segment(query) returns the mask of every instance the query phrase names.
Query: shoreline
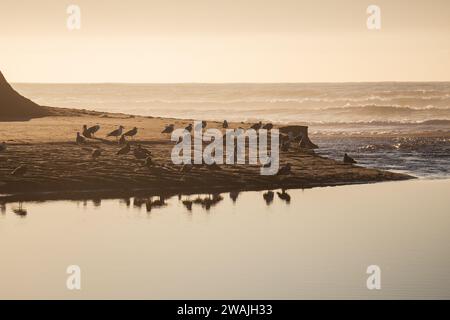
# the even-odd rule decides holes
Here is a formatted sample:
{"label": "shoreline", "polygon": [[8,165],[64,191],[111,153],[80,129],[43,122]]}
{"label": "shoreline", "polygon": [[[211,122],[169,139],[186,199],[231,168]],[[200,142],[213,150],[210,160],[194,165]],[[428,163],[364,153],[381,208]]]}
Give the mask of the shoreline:
{"label": "shoreline", "polygon": [[[176,128],[183,128],[193,120],[168,119],[65,109],[52,108],[58,115],[33,119],[29,121],[3,122],[0,128],[0,138],[8,143],[8,149],[0,154],[0,200],[37,199],[75,197],[87,193],[95,197],[136,193],[148,193],[157,195],[169,193],[179,194],[228,192],[233,191],[250,191],[285,188],[291,189],[338,185],[357,184],[414,179],[409,175],[351,165],[320,156],[311,151],[303,150],[296,145],[291,146],[288,151],[280,153],[280,168],[283,164],[292,163],[292,174],[284,176],[261,176],[259,173],[260,165],[220,165],[218,170],[206,165],[194,165],[191,171],[183,173],[179,170],[183,166],[171,164],[170,153],[174,143],[170,139],[170,135],[160,133],[166,124],[173,123]],[[133,150],[138,143],[152,152],[152,159],[161,168],[156,170],[143,166],[143,161],[135,158],[132,152],[121,156],[115,155],[120,148],[115,139],[105,138],[106,134],[119,126],[123,125],[128,130],[135,126],[139,129],[135,139],[129,139]],[[94,139],[87,139],[87,144],[79,145],[75,143],[76,132],[85,124],[89,126],[98,124],[101,128]],[[20,165],[25,165],[29,171],[23,176],[14,176],[10,173]],[[92,159],[91,152],[100,147],[103,154],[96,160]],[[231,130],[238,127],[249,128],[250,123],[230,123]],[[215,128],[223,130],[219,122],[208,122],[207,128]]]}

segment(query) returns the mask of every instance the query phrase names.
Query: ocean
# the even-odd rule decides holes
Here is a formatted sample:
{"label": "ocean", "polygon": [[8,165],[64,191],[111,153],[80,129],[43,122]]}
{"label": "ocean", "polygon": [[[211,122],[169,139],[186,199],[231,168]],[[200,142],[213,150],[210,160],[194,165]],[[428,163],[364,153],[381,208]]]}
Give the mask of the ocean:
{"label": "ocean", "polygon": [[123,113],[147,116],[189,119],[228,121],[260,121],[287,124],[291,123],[308,125],[311,136],[319,146],[317,153],[340,160],[345,152],[353,155],[361,165],[407,173],[424,178],[445,178],[450,176],[450,82],[407,83],[391,82],[377,83],[303,83],[281,84],[23,84],[13,84],[14,88],[27,97],[42,105]]}

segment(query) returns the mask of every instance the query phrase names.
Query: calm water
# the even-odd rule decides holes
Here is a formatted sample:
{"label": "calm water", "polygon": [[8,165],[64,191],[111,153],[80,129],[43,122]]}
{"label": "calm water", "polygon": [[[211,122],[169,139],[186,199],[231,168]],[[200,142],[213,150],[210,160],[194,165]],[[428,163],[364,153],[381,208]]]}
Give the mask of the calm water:
{"label": "calm water", "polygon": [[[296,190],[289,190],[290,203],[275,196],[272,204],[267,204],[261,191],[241,193],[234,203],[228,194],[222,194],[223,199],[207,210],[197,203],[189,211],[177,197],[167,200],[167,206],[148,211],[132,199],[77,202],[60,201],[40,203],[6,204],[0,213],[0,298],[178,298],[182,299],[249,298],[450,298],[450,258],[448,247],[450,240],[450,180],[417,180],[402,182]],[[65,289],[67,265],[80,265],[82,272],[82,290],[76,292]],[[381,291],[366,290],[366,267],[377,264],[382,270]]]}

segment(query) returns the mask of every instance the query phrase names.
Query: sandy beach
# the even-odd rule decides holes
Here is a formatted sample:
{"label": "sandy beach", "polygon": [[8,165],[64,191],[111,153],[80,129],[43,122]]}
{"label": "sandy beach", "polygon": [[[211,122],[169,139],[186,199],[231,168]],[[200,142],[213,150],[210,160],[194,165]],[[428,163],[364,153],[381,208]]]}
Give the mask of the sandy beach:
{"label": "sandy beach", "polygon": [[[170,139],[170,135],[160,133],[166,124],[173,123],[176,128],[183,128],[193,121],[111,114],[56,109],[61,115],[34,119],[21,122],[3,122],[0,128],[0,135],[8,145],[7,150],[0,154],[0,191],[3,195],[3,200],[69,198],[86,197],[86,195],[107,197],[143,192],[151,194],[207,192],[208,193],[237,190],[258,190],[278,188],[306,188],[318,186],[338,185],[409,179],[408,175],[400,174],[355,166],[318,156],[311,152],[304,152],[297,146],[293,146],[286,152],[280,152],[280,166],[288,162],[292,164],[292,174],[281,176],[261,176],[259,173],[260,165],[221,165],[217,171],[206,165],[195,165],[191,172],[180,173],[181,165],[172,164],[170,154],[174,143]],[[117,128],[120,124],[128,130],[136,126],[139,132],[134,139],[130,139],[133,149],[139,144],[151,151],[153,161],[157,164],[157,168],[150,169],[143,165],[143,160],[136,159],[132,152],[126,155],[115,155],[121,147],[114,138],[105,139],[107,133]],[[90,126],[98,124],[101,128],[94,139],[87,139],[85,144],[79,145],[75,143],[76,134],[84,124]],[[22,176],[14,176],[10,173],[21,164],[27,166],[27,173]],[[91,157],[92,151],[97,148],[101,148],[102,154],[96,161]],[[248,128],[250,124],[230,123],[230,128]],[[208,128],[221,128],[223,124],[216,122],[208,122]]]}

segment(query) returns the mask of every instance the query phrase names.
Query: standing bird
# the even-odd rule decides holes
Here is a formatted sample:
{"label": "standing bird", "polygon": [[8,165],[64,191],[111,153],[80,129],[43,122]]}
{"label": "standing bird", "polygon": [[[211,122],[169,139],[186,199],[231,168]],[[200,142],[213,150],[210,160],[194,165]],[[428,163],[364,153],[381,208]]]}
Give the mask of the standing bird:
{"label": "standing bird", "polygon": [[150,156],[146,158],[144,162],[144,166],[148,168],[152,167],[154,164],[154,163],[151,158]]}
{"label": "standing bird", "polygon": [[123,136],[125,136],[134,137],[137,133],[138,130],[137,127],[134,127],[134,128],[124,133]]}
{"label": "standing bird", "polygon": [[267,191],[267,192],[263,194],[263,198],[266,202],[267,205],[270,205],[272,202],[274,198],[274,192],[272,191]]}
{"label": "standing bird", "polygon": [[174,130],[174,124],[168,124],[170,125],[166,125],[165,129],[160,133],[172,133]]}
{"label": "standing bird", "polygon": [[86,138],[91,138],[91,134],[87,128],[87,126],[85,125],[83,125],[82,135]]}
{"label": "standing bird", "polygon": [[21,165],[15,169],[11,172],[11,175],[16,176],[22,176],[26,173],[28,169],[26,165]]}
{"label": "standing bird", "polygon": [[345,152],[343,162],[349,164],[353,164],[357,163],[352,157],[348,156],[347,152],[346,154]]}
{"label": "standing bird", "polygon": [[224,120],[222,126],[222,127],[226,129],[226,127],[227,129],[229,125],[228,124],[227,120]]}
{"label": "standing bird", "polygon": [[265,124],[262,128],[267,130],[271,130],[273,128],[273,124],[272,123],[269,123]]}
{"label": "standing bird", "polygon": [[190,132],[192,131],[192,124],[189,124],[186,128],[185,126],[185,130],[186,130]]}
{"label": "standing bird", "polygon": [[95,125],[93,126],[88,128],[87,131],[93,136],[94,136],[96,132],[100,130],[100,126],[99,125]]}
{"label": "standing bird", "polygon": [[121,136],[124,128],[121,124],[119,127],[119,128],[111,132],[106,136],[109,137],[114,137],[119,138],[117,137]]}
{"label": "standing bird", "polygon": [[80,132],[77,132],[76,143],[79,144],[84,144],[86,141],[86,139],[80,135]]}
{"label": "standing bird", "polygon": [[292,164],[288,163],[287,164],[281,167],[278,171],[277,175],[287,175],[291,173],[291,165]]}
{"label": "standing bird", "polygon": [[138,145],[133,151],[135,158],[139,160],[145,159],[152,154],[151,153],[151,152],[141,147],[141,145]]}
{"label": "standing bird", "polygon": [[261,128],[262,124],[261,120],[260,122],[251,126],[251,129],[258,130]]}
{"label": "standing bird", "polygon": [[127,141],[126,140],[124,135],[121,135],[121,136],[118,142],[119,145],[123,145],[126,144]]}
{"label": "standing bird", "polygon": [[282,189],[282,192],[277,192],[278,197],[283,200],[287,202],[288,204],[291,200],[291,196],[287,193],[285,189]]}
{"label": "standing bird", "polygon": [[92,153],[92,157],[94,160],[98,160],[96,159],[101,156],[101,149],[95,149]]}
{"label": "standing bird", "polygon": [[129,153],[131,149],[130,144],[128,141],[127,144],[117,152],[117,155],[124,155]]}
{"label": "standing bird", "polygon": [[6,142],[2,142],[0,145],[0,152],[3,152],[7,150],[7,147]]}

